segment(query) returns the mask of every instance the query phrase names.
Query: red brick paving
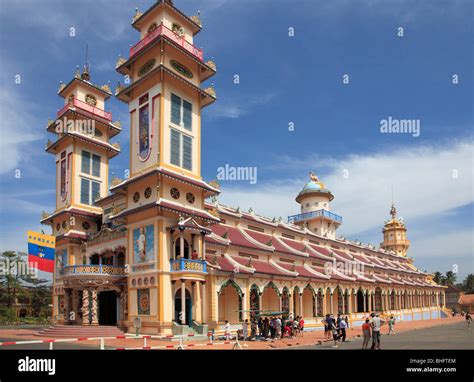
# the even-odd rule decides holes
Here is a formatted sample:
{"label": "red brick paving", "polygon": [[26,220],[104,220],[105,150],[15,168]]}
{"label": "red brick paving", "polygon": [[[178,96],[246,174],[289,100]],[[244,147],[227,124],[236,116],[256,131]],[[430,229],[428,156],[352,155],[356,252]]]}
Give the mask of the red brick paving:
{"label": "red brick paving", "polygon": [[[263,349],[286,348],[292,346],[312,345],[320,341],[325,341],[324,333],[321,329],[317,331],[305,332],[303,337],[298,337],[291,339],[285,338],[285,339],[269,341],[251,341],[241,342],[243,349]],[[443,325],[447,325],[465,319],[461,317],[449,317],[449,318],[426,320],[398,322],[395,327],[396,333]],[[0,329],[0,338],[4,338],[15,339],[16,341],[29,340],[39,340],[34,335],[35,331],[27,329]],[[126,339],[105,340],[105,346],[119,348],[144,347],[144,340],[141,338],[128,338]],[[188,348],[193,350],[204,349],[233,349],[234,341],[224,344],[217,344],[225,341],[216,339],[216,344],[211,346],[207,345],[207,341],[195,341],[191,340],[182,342],[185,345],[195,345]],[[179,341],[174,341],[155,339],[146,339],[147,347],[162,346],[168,346],[168,348],[179,345]],[[347,336],[348,339],[354,338],[361,334],[361,327],[348,329]],[[89,346],[95,348],[99,348],[100,341],[80,341],[81,345]],[[388,327],[386,324],[382,329],[383,334],[388,332]]]}

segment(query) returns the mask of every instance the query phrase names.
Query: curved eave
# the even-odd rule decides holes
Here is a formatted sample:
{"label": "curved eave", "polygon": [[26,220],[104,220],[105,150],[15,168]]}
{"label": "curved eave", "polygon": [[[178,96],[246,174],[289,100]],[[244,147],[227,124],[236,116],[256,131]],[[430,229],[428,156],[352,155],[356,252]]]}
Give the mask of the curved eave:
{"label": "curved eave", "polygon": [[199,32],[202,28],[202,26],[196,23],[189,17],[172,5],[165,2],[166,1],[158,0],[157,2],[141,15],[137,18],[131,22],[132,27],[138,31],[140,31],[143,26],[141,24],[146,22],[148,16],[152,13],[154,9],[160,6],[166,6],[172,11],[176,13],[186,21],[190,26],[193,32],[193,36]]}
{"label": "curved eave", "polygon": [[146,80],[161,72],[163,72],[180,81],[184,84],[200,94],[202,96],[201,101],[201,109],[216,101],[216,97],[208,93],[203,89],[189,82],[179,75],[173,72],[162,64],[160,64],[154,69],[138,80],[134,82],[116,94],[116,98],[126,103],[130,102],[130,92],[141,84]]}
{"label": "curved eave", "polygon": [[62,88],[58,93],[58,95],[64,98],[68,88],[73,84],[77,82],[96,91],[97,91],[103,95],[105,101],[109,99],[112,95],[113,94],[106,91],[105,91],[96,85],[95,85],[90,82],[83,80],[84,79],[74,77],[71,81]]}
{"label": "curved eave", "polygon": [[179,45],[175,42],[170,39],[165,35],[158,35],[155,39],[134,55],[126,61],[120,65],[116,67],[116,71],[124,75],[131,75],[131,65],[141,57],[155,46],[162,40],[171,46],[177,49],[184,54],[190,59],[199,65],[200,70],[199,74],[201,82],[206,80],[216,74],[217,70],[208,65]]}
{"label": "curved eave", "polygon": [[66,133],[54,143],[46,148],[45,151],[52,154],[58,154],[55,150],[59,143],[70,137],[73,139],[77,139],[82,140],[91,144],[93,144],[106,150],[109,154],[109,159],[112,158],[120,153],[120,149],[116,149],[116,148],[109,144],[80,135],[72,133]]}
{"label": "curved eave", "polygon": [[75,208],[73,209],[67,210],[63,210],[56,213],[54,213],[40,221],[41,224],[49,225],[52,223],[52,219],[53,219],[64,214],[75,216],[90,218],[98,218],[102,215],[99,212],[83,211],[79,209]]}
{"label": "curved eave", "polygon": [[67,109],[50,124],[46,128],[47,131],[51,133],[58,134],[55,130],[55,126],[56,122],[65,116],[69,112],[79,115],[86,118],[90,118],[107,128],[110,132],[109,134],[109,138],[113,137],[120,133],[122,130],[120,127],[116,126],[111,122],[91,113],[87,113],[87,111],[79,110],[75,107],[71,107]]}
{"label": "curved eave", "polygon": [[329,190],[325,189],[321,189],[317,190],[305,190],[301,191],[295,199],[297,203],[300,203],[305,197],[310,196],[314,194],[329,196],[329,201],[331,201],[334,199],[334,195]]}

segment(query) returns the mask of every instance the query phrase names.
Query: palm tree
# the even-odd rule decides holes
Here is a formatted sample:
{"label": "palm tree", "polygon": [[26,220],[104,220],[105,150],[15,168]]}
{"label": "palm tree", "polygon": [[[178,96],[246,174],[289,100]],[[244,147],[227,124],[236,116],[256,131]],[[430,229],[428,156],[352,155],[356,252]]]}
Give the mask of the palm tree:
{"label": "palm tree", "polygon": [[433,277],[433,281],[434,281],[438,284],[442,284],[442,277],[443,277],[441,272],[437,271],[439,272],[435,272]]}
{"label": "palm tree", "polygon": [[473,293],[474,293],[474,274],[468,274],[463,283],[463,291],[468,294]]}
{"label": "palm tree", "polygon": [[447,271],[449,272],[446,272],[446,285],[448,285],[453,286],[456,281],[457,277],[455,273],[451,271]]}

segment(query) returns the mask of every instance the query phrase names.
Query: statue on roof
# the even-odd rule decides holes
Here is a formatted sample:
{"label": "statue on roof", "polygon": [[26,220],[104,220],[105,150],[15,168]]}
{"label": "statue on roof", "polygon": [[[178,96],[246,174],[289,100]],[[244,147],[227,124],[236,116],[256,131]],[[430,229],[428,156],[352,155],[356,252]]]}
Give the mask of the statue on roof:
{"label": "statue on roof", "polygon": [[311,180],[315,182],[319,182],[319,179],[315,173],[312,170],[309,174]]}
{"label": "statue on roof", "polygon": [[396,215],[397,212],[395,207],[393,203],[390,210],[390,213],[392,217],[392,219],[395,219]]}

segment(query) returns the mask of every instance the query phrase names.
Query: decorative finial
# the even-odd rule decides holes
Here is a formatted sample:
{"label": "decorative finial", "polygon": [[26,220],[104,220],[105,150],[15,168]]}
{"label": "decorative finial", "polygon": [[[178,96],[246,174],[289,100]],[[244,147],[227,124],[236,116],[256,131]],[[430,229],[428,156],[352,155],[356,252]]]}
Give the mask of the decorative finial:
{"label": "decorative finial", "polygon": [[78,79],[81,77],[80,68],[79,70],[79,65],[76,65],[75,78],[79,78]]}

